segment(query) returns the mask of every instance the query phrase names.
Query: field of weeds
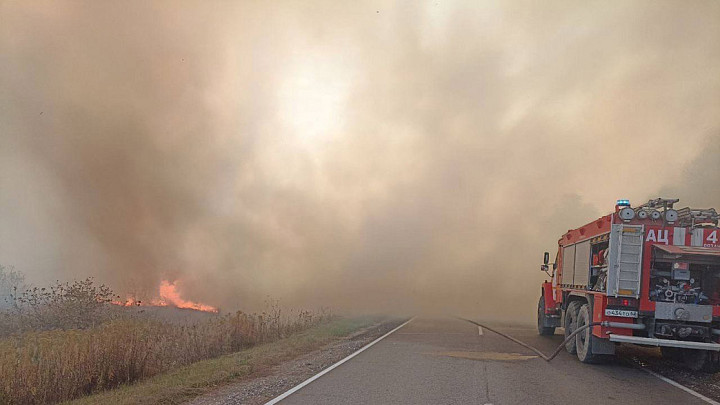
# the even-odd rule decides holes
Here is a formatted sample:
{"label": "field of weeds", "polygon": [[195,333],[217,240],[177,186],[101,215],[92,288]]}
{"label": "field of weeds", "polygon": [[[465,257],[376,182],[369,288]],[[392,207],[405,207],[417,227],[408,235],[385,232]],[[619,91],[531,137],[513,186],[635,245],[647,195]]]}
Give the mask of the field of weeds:
{"label": "field of weeds", "polygon": [[59,284],[47,289],[28,289],[11,295],[12,303],[0,310],[0,404],[36,404],[57,403],[133,382],[198,361],[245,349],[259,343],[271,342],[327,321],[331,316],[325,312],[316,314],[302,311],[284,315],[276,304],[261,314],[247,314],[240,312],[224,315],[213,314],[190,322],[175,322],[161,316],[162,311],[191,311],[165,308],[147,313],[136,308],[123,308],[110,303],[112,293],[106,286],[95,286],[91,279],[69,284]]}

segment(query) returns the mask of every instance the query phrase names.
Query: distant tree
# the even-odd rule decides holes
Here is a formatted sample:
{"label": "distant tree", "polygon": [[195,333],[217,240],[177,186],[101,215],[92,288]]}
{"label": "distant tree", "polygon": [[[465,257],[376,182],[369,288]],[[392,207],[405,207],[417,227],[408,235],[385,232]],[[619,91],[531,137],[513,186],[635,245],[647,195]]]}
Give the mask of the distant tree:
{"label": "distant tree", "polygon": [[0,310],[14,307],[14,298],[17,294],[19,292],[23,291],[26,287],[24,283],[25,279],[23,274],[12,267],[8,267],[0,265]]}

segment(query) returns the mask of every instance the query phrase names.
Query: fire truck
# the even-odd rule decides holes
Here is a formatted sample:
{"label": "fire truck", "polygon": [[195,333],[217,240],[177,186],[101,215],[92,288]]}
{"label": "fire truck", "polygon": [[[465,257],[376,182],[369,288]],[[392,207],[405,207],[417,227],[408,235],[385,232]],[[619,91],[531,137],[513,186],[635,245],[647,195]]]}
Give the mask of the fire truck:
{"label": "fire truck", "polygon": [[554,263],[550,263],[550,255],[546,251],[541,269],[552,279],[543,283],[537,310],[538,330],[541,335],[553,335],[557,327],[563,327],[566,338],[576,331],[576,336],[565,343],[566,350],[583,362],[590,363],[615,354],[616,345],[626,343],[660,347],[663,357],[683,362],[692,370],[720,371],[720,229],[718,225],[718,214],[715,209],[673,208],[680,200],[659,198],[634,208],[628,200],[618,200],[612,213],[564,234],[558,242],[558,250]]}

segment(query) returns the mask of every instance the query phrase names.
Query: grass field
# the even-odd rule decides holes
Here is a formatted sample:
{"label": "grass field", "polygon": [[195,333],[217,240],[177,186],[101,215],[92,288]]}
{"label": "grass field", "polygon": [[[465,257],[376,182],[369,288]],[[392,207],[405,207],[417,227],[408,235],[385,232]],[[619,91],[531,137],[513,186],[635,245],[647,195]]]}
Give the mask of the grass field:
{"label": "grass field", "polygon": [[[128,384],[196,362],[243,350],[264,343],[272,342],[332,321],[330,315],[317,315],[306,312],[296,313],[292,316],[238,313],[230,315],[213,317],[197,323],[179,324],[152,318],[123,318],[111,320],[97,326],[83,329],[32,331],[0,339],[0,403],[19,404],[38,404],[55,403]],[[331,323],[333,328],[344,328],[343,323]]]}
{"label": "grass field", "polygon": [[338,318],[325,309],[315,312],[300,310],[284,312],[277,302],[269,301],[264,312],[252,314],[238,312],[221,315],[215,311],[205,312],[168,306],[124,306],[116,303],[117,296],[105,285],[97,285],[91,278],[67,283],[58,282],[48,287],[23,287],[22,274],[0,266],[0,404],[52,404],[84,398],[79,402],[96,403],[173,403],[188,398],[226,381],[245,376],[314,348],[340,336],[344,336],[377,320],[373,318]]}
{"label": "grass field", "polygon": [[[295,340],[289,340],[291,353],[294,344],[304,347],[327,336],[341,334],[354,327],[352,321],[335,319],[329,311],[310,312],[301,310],[284,312],[276,302],[268,302],[266,310],[258,314],[238,312],[221,315],[214,311],[206,312],[169,306],[126,306],[114,304],[116,297],[108,287],[97,284],[91,279],[55,284],[48,287],[23,287],[21,274],[0,266],[0,292],[3,298],[0,307],[0,404],[51,404],[71,400],[128,385],[170,372],[175,372],[188,365],[212,359],[308,332]],[[242,363],[226,370],[218,369],[206,378],[215,381],[248,372]],[[184,384],[168,384],[174,388]],[[193,386],[200,383],[191,379]]]}
{"label": "grass field", "polygon": [[380,321],[378,317],[337,318],[274,342],[260,345],[244,350],[214,358],[193,363],[150,378],[135,384],[123,386],[117,389],[85,397],[68,403],[74,405],[99,404],[178,404],[211,390],[220,385],[254,374],[261,374],[271,367],[281,362],[316,349],[339,337],[346,336],[356,331]]}

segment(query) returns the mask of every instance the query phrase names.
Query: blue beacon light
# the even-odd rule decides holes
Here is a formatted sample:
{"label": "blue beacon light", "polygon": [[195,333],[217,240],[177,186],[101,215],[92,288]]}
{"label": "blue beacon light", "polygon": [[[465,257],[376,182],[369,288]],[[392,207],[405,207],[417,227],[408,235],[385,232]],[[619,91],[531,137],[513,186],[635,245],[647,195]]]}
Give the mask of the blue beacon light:
{"label": "blue beacon light", "polygon": [[626,199],[618,199],[616,205],[619,206],[630,206],[630,201]]}

